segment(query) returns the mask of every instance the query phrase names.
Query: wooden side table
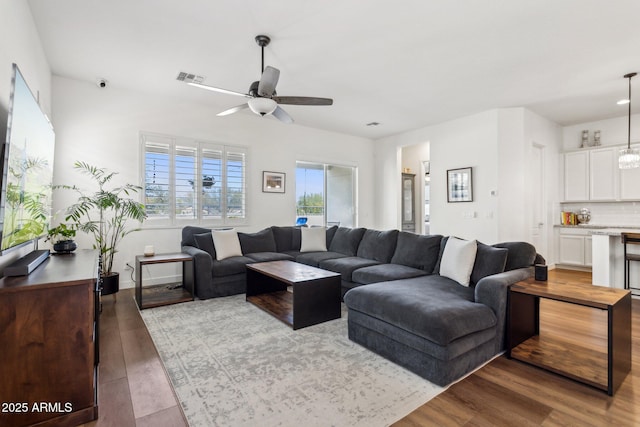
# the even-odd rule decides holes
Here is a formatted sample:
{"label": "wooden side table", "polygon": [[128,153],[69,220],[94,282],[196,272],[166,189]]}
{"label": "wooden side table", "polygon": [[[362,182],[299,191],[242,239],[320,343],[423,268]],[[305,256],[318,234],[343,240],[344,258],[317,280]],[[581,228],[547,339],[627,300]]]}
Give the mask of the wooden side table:
{"label": "wooden side table", "polygon": [[[152,256],[137,255],[135,259],[136,263],[136,299],[139,309],[154,307],[182,302],[191,301],[194,299],[194,271],[193,258],[189,255],[182,253],[172,253],[168,254],[159,254]],[[150,286],[142,286],[142,267],[146,265],[170,263],[182,262],[182,284],[162,284]]]}
{"label": "wooden side table", "polygon": [[[631,368],[631,293],[626,290],[567,282],[537,282],[533,278],[513,284],[509,290],[508,320],[507,329],[507,356],[545,369],[603,390],[612,396],[624,380]],[[607,311],[607,349],[599,351],[579,345],[569,339],[565,341],[559,338],[540,335],[539,321],[539,308],[540,298],[548,299]]]}

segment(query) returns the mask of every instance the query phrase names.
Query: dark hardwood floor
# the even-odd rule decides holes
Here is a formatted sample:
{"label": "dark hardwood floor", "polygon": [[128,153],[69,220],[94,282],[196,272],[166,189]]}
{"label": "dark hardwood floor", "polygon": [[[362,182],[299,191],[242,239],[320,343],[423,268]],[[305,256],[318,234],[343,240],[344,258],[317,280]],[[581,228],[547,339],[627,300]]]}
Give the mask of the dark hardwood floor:
{"label": "dark hardwood floor", "polygon": [[188,426],[184,416],[154,345],[135,304],[133,288],[119,291],[116,298],[113,294],[102,298],[103,307],[100,322],[100,353],[98,398],[99,408],[99,420],[84,425],[90,427],[127,427],[131,426],[146,427],[175,427]]}
{"label": "dark hardwood floor", "polygon": [[[450,387],[444,392],[395,424],[399,427],[414,426],[525,426],[529,425],[624,426],[640,425],[640,338],[640,299],[632,302],[632,370],[613,398],[594,388],[502,356]],[[116,301],[113,296],[104,297],[101,321],[101,348],[99,402],[99,419],[85,426],[187,426],[186,422],[158,355],[133,300],[133,289],[119,291]],[[548,301],[541,305],[541,330],[551,333],[571,333],[578,342],[596,347],[606,345],[604,329],[607,320],[600,312]],[[568,277],[590,283],[591,274],[564,270],[550,270],[550,278]]]}

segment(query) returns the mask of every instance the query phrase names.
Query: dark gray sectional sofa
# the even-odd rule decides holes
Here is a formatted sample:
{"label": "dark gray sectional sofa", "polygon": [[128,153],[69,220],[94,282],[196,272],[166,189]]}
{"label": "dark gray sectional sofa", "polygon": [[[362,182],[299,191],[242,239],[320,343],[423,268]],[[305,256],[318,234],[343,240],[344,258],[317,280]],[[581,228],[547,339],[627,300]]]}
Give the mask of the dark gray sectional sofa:
{"label": "dark gray sectional sofa", "polygon": [[448,238],[438,235],[422,236],[396,230],[380,231],[362,228],[331,227],[326,230],[327,252],[301,252],[301,230],[296,227],[271,227],[255,233],[238,233],[243,255],[218,261],[209,229],[189,226],[182,229],[182,251],[193,256],[195,261],[195,293],[201,299],[244,293],[246,289],[246,264],[251,263],[286,259],[340,273],[342,280],[342,295],[348,310],[348,327],[350,339],[440,385],[449,384],[504,350],[508,286],[532,276],[534,263],[545,262],[527,242],[508,242],[490,246],[479,243],[468,288],[440,274],[440,263]]}

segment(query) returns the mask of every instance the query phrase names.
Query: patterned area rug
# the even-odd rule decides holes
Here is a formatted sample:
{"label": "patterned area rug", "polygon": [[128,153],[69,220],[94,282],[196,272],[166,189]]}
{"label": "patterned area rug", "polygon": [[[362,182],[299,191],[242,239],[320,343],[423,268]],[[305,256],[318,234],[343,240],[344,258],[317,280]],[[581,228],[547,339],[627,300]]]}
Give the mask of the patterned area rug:
{"label": "patterned area rug", "polygon": [[191,427],[202,426],[384,426],[395,422],[440,393],[443,389],[392,363],[348,339],[346,312],[343,305],[343,318],[295,331],[245,300],[243,295],[190,302],[145,310],[141,313],[170,377]]}

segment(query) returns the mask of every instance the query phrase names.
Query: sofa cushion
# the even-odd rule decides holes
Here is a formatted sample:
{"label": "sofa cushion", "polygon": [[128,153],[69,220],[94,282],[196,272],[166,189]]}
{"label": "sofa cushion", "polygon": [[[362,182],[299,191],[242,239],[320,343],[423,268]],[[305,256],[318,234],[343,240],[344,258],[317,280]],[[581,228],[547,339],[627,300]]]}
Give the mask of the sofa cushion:
{"label": "sofa cushion", "polygon": [[326,227],[312,227],[310,228],[306,227],[301,229],[301,241],[300,252],[308,252],[327,251],[327,242]]}
{"label": "sofa cushion", "polygon": [[398,230],[376,231],[378,230],[366,229],[357,250],[357,256],[359,257],[377,261],[381,263],[386,263],[390,262],[396,248],[398,234]]}
{"label": "sofa cushion", "polygon": [[327,248],[329,248],[338,229],[338,227],[337,225],[333,225],[333,226],[327,228]]}
{"label": "sofa cushion", "polygon": [[319,267],[323,269],[339,273],[341,274],[342,280],[348,281],[352,281],[352,273],[357,269],[374,265],[379,264],[377,261],[365,258],[357,257],[345,257],[341,258],[337,258],[325,260],[319,263]]}
{"label": "sofa cushion", "polygon": [[411,267],[399,264],[380,264],[357,269],[353,272],[351,280],[354,282],[361,284],[368,284],[380,282],[397,280],[423,276],[428,274],[427,272],[421,269]]}
{"label": "sofa cushion", "polygon": [[339,227],[336,231],[329,247],[330,251],[339,253],[348,256],[356,256],[358,247],[365,232],[365,228],[351,228]]}
{"label": "sofa cushion", "polygon": [[216,259],[219,261],[231,257],[243,255],[240,244],[237,231],[235,230],[212,230],[212,236],[216,253]]}
{"label": "sofa cushion", "polygon": [[349,309],[362,312],[440,345],[444,346],[458,339],[496,326],[496,316],[488,306],[473,302],[474,294],[473,289],[460,286],[450,279],[435,274],[421,277],[396,281],[390,287],[390,283],[376,283],[351,289],[344,295],[344,300]]}
{"label": "sofa cushion", "polygon": [[534,246],[526,242],[505,242],[492,245],[495,247],[508,249],[508,254],[505,269],[506,272],[515,269],[529,267],[534,264],[536,257],[536,250]]}
{"label": "sofa cushion", "polygon": [[390,262],[394,264],[398,264],[423,270],[431,274],[433,271],[438,260],[440,245],[442,239],[442,235],[419,235],[407,232],[400,232],[398,235],[396,248]]}
{"label": "sofa cushion", "polygon": [[508,254],[508,249],[504,248],[498,248],[486,245],[479,242],[477,244],[477,252],[472,274],[471,272],[470,283],[475,285],[478,281],[487,276],[504,272]]}
{"label": "sofa cushion", "polygon": [[211,229],[201,227],[191,226],[184,226],[181,233],[182,235],[181,246],[190,246],[197,247],[194,238],[194,234],[199,234],[210,233]]}
{"label": "sofa cushion", "polygon": [[218,260],[214,259],[212,266],[212,275],[215,277],[219,277],[246,273],[246,264],[254,263],[255,261],[250,258],[242,256],[234,256],[232,257],[226,258],[223,260]]}
{"label": "sofa cushion", "polygon": [[290,255],[284,253],[272,252],[258,252],[256,253],[247,254],[246,257],[251,259],[256,262],[264,262],[284,260],[288,260],[293,261],[294,257]]}
{"label": "sofa cushion", "polygon": [[239,232],[238,236],[243,254],[266,252],[275,252],[277,251],[275,239],[271,228],[266,228],[255,233],[247,233]]}
{"label": "sofa cushion", "polygon": [[294,233],[300,233],[300,227],[288,226],[273,226],[271,227],[273,234],[277,252],[283,252],[295,250],[299,250],[300,247],[299,242],[300,244],[299,234],[297,241],[298,245],[296,247],[294,244]]}
{"label": "sofa cushion", "polygon": [[194,234],[193,237],[195,245],[194,246],[206,252],[215,260],[216,258],[216,253],[211,231],[207,231],[209,232],[198,234]]}
{"label": "sofa cushion", "polygon": [[440,275],[454,280],[464,286],[468,286],[470,282],[470,277],[474,266],[477,250],[477,243],[474,239],[470,241],[459,239],[451,236],[448,240],[442,256],[440,268]]}
{"label": "sofa cushion", "polygon": [[296,257],[296,262],[297,262],[315,267],[319,267],[320,263],[325,260],[337,258],[342,258],[346,256],[341,253],[329,251],[324,252],[310,252],[302,253]]}

